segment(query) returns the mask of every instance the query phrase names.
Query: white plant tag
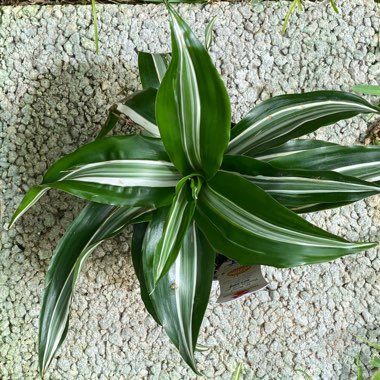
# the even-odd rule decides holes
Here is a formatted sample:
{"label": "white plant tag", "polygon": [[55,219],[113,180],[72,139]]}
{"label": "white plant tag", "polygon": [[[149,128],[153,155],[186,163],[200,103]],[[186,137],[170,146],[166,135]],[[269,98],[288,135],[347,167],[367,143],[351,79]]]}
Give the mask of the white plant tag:
{"label": "white plant tag", "polygon": [[219,282],[220,288],[220,294],[217,303],[223,303],[231,301],[250,294],[262,289],[268,285],[268,283],[264,278],[262,274],[260,265],[254,266],[242,266],[238,263],[231,260],[227,260],[217,269],[216,278]]}

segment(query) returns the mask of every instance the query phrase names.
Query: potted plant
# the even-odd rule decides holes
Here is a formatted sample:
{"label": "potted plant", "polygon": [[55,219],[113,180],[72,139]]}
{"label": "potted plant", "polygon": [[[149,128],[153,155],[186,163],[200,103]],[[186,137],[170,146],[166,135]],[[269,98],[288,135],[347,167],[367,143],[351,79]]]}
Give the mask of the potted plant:
{"label": "potted plant", "polygon": [[[207,305],[214,273],[215,254],[220,254],[245,265],[267,265],[284,268],[324,262],[368,249],[377,244],[372,242],[350,242],[314,226],[296,214],[338,207],[380,193],[380,147],[348,146],[297,138],[319,128],[362,113],[379,113],[379,109],[358,96],[343,92],[327,91],[278,96],[258,104],[236,125],[232,124],[229,98],[225,87],[206,49],[171,5],[167,5],[171,20],[172,56],[143,53],[139,54],[139,66],[143,89],[111,109],[110,116],[96,141],[83,146],[54,163],[46,173],[41,184],[31,188],[14,214],[11,225],[49,189],[61,190],[90,202],[72,223],[55,250],[48,270],[40,317],[39,340],[39,368],[43,374],[67,334],[70,302],[80,270],[92,251],[105,240],[114,237],[129,225],[134,224],[132,251],[133,264],[140,283],[142,299],[148,311],[163,328],[187,364],[197,373],[194,354],[202,321]],[[144,132],[140,135],[105,137],[117,122],[119,112],[125,113],[141,126]]]}

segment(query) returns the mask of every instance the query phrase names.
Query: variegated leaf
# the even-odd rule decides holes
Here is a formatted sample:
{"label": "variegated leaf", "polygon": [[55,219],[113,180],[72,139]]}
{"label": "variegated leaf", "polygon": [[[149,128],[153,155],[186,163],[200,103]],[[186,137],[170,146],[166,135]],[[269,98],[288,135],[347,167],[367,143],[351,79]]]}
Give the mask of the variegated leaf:
{"label": "variegated leaf", "polygon": [[143,88],[144,89],[153,88],[158,89],[163,78],[166,72],[168,65],[169,58],[169,54],[158,54],[143,52],[138,52],[138,65],[140,78]]}
{"label": "variegated leaf", "polygon": [[197,224],[204,233],[215,250],[243,265],[252,265],[259,264],[280,267],[290,267],[307,264],[319,263],[332,260],[342,256],[355,253],[373,247],[375,243],[352,243],[318,228],[309,223],[277,202],[263,190],[239,176],[229,173],[219,172],[202,190],[198,200],[195,216]]}
{"label": "variegated leaf", "polygon": [[157,207],[170,204],[174,194],[174,188],[181,177],[167,157],[160,140],[141,136],[125,136],[105,138],[86,145],[59,160],[46,172],[41,185],[32,188],[26,195],[12,218],[11,225],[36,202],[48,188],[58,189],[88,200],[100,203],[123,206]]}
{"label": "variegated leaf", "polygon": [[[167,216],[163,233],[158,245],[157,245],[153,263],[154,271],[154,278],[156,284],[168,271],[178,255],[184,237],[193,217],[196,201],[193,197],[192,188],[194,188],[196,180],[190,178],[182,180],[177,187],[176,194]],[[199,192],[201,185],[198,180],[198,187],[197,192]]]}
{"label": "variegated leaf", "polygon": [[207,178],[212,177],[219,168],[229,139],[230,127],[230,104],[226,89],[207,51],[188,26],[169,3],[168,9],[171,16],[172,46],[173,50],[171,62],[159,89],[156,102],[156,118],[162,140],[172,161],[181,173],[185,175],[196,173],[202,174]]}
{"label": "variegated leaf", "polygon": [[213,30],[215,22],[216,22],[217,18],[215,15],[209,22],[206,27],[205,32],[205,46],[207,50],[209,50],[211,46],[213,39],[213,34],[214,30]]}
{"label": "variegated leaf", "polygon": [[46,276],[44,296],[40,315],[39,338],[38,350],[39,354],[39,364],[40,374],[44,373],[57,350],[65,338],[67,332],[70,304],[77,279],[83,265],[93,250],[102,242],[118,234],[128,225],[135,220],[139,220],[150,210],[142,208],[120,208],[102,204],[91,203],[84,208],[68,229],[55,250]]}
{"label": "variegated leaf", "polygon": [[287,156],[277,157],[270,160],[270,164],[279,168],[290,168],[308,170],[326,170],[335,171],[342,174],[354,177],[371,182],[375,182],[380,184],[380,147],[376,146],[347,146],[336,145],[312,149],[302,152],[296,152]]}
{"label": "variegated leaf", "polygon": [[338,144],[331,143],[324,141],[320,140],[302,139],[295,139],[287,142],[277,147],[272,148],[264,151],[256,153],[255,151],[251,152],[248,152],[244,155],[253,157],[259,160],[268,161],[280,157],[292,154],[298,153],[317,148],[324,147],[332,146],[336,146]]}
{"label": "variegated leaf", "polygon": [[148,223],[139,223],[133,225],[133,234],[131,250],[134,269],[140,285],[140,295],[144,304],[146,308],[149,313],[158,324],[161,325],[161,322],[158,317],[151,299],[149,293],[145,279],[144,275],[143,262],[142,247]]}
{"label": "variegated leaf", "polygon": [[283,205],[297,212],[308,212],[337,207],[380,193],[380,186],[352,177],[330,171],[298,170],[283,168],[276,168],[267,163],[249,157],[241,156],[227,156],[223,160],[222,169],[231,172],[236,173],[263,189]]}
{"label": "variegated leaf", "polygon": [[312,132],[321,127],[335,123],[340,120],[350,118],[361,113],[378,113],[379,109],[358,96],[348,93],[333,91],[320,91],[307,93],[277,96],[261,103],[252,109],[231,131],[231,138],[228,148],[228,154],[244,154],[248,152],[252,155],[259,153],[280,145],[287,141]]}
{"label": "variegated leaf", "polygon": [[142,248],[143,260],[143,266],[147,288],[150,293],[151,300],[158,317],[170,339],[177,348],[182,357],[193,370],[198,373],[195,362],[194,353],[201,325],[209,298],[214,270],[215,253],[203,235],[197,228],[194,222],[191,223],[183,240],[179,254],[167,274],[155,285],[153,264],[156,247],[163,232],[166,215],[165,211],[156,214],[150,223],[145,235],[144,243]]}
{"label": "variegated leaf", "polygon": [[160,133],[156,124],[155,113],[155,104],[156,100],[157,90],[153,88],[149,88],[144,90],[134,93],[123,102],[117,103],[115,106],[115,111],[119,113],[123,114],[129,117],[132,121],[138,125],[150,135],[154,137],[160,137]]}

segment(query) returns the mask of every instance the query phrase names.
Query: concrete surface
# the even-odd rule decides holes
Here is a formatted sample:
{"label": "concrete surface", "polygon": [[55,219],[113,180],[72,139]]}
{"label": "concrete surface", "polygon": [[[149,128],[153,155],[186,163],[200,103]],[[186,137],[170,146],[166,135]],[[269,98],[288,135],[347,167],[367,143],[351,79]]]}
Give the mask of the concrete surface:
{"label": "concrete surface", "polygon": [[[0,313],[0,379],[37,379],[36,349],[38,317],[44,275],[53,248],[83,203],[53,190],[9,232],[6,227],[12,213],[28,187],[39,182],[44,171],[55,159],[92,139],[105,118],[107,107],[120,98],[123,90],[130,91],[138,89],[136,50],[167,52],[169,40],[167,16],[163,6],[98,6],[100,29],[100,54],[95,56],[90,7],[59,6],[2,8],[0,33],[0,164],[1,168]],[[213,379],[229,379],[238,362],[244,362],[244,379],[301,379],[296,369],[306,370],[317,379],[354,379],[354,357],[361,349],[363,362],[368,362],[370,350],[353,339],[357,333],[379,341],[380,303],[379,279],[380,259],[378,249],[319,266],[284,270],[264,269],[271,286],[258,294],[230,304],[216,305],[214,289],[200,341],[212,346],[208,352],[197,354],[200,369]],[[280,93],[319,89],[349,89],[352,85],[363,82],[375,83],[379,78],[380,69],[377,33],[379,29],[379,6],[372,1],[351,0],[343,2],[339,16],[333,13],[327,3],[318,5],[307,3],[307,12],[292,18],[287,35],[282,37],[279,32],[288,3],[264,3],[252,9],[249,5],[220,3],[206,6],[180,6],[181,11],[200,37],[211,16],[217,15],[215,38],[211,53],[227,84],[232,100],[235,119],[243,115],[258,100]],[[69,334],[47,378],[62,379],[194,379],[194,375],[185,367],[161,330],[146,313],[139,299],[139,290],[131,266],[129,233],[102,245],[91,258],[84,269],[73,302]],[[380,238],[380,216],[379,197],[341,209],[315,214],[307,218],[320,226],[351,239],[371,240]],[[358,141],[365,135],[367,124],[364,118],[357,117],[351,121],[326,128],[317,133],[317,137],[348,144]]]}

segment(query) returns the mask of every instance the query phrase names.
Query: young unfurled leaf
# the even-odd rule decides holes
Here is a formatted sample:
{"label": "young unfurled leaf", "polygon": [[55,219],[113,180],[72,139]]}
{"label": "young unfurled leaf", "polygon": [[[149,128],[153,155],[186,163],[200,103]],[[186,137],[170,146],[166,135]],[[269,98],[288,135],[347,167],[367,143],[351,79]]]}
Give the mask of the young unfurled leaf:
{"label": "young unfurled leaf", "polygon": [[243,265],[252,265],[259,264],[280,267],[291,267],[299,265],[319,263],[332,260],[343,256],[368,249],[376,245],[375,243],[352,243],[314,226],[281,205],[260,188],[252,184],[242,177],[229,173],[219,172],[207,185],[203,187],[197,205],[195,217],[197,223],[215,250]]}
{"label": "young unfurled leaf", "polygon": [[291,139],[310,133],[321,127],[336,123],[337,121],[350,118],[361,113],[379,113],[379,109],[358,96],[348,93],[333,91],[320,91],[307,93],[277,96],[261,103],[252,109],[231,131],[231,140],[228,146],[228,154],[244,154],[250,151],[250,156],[280,145]]}
{"label": "young unfurled leaf", "polygon": [[165,220],[165,213],[157,213],[153,218],[147,229],[142,249],[143,261],[143,268],[147,287],[153,305],[159,319],[168,336],[179,351],[182,357],[191,368],[197,373],[194,355],[200,328],[208,302],[214,270],[215,253],[203,235],[197,228],[194,222],[190,224],[183,240],[180,251],[174,263],[167,274],[155,285],[153,264],[156,248],[164,230]]}
{"label": "young unfurled leaf", "polygon": [[199,173],[210,179],[219,168],[229,139],[231,118],[230,111],[230,104],[226,89],[207,51],[188,26],[173,8],[168,4],[168,9],[171,16],[172,44],[172,59],[158,92],[156,103],[156,118],[162,140],[172,161],[180,172],[185,175]]}
{"label": "young unfurled leaf", "polygon": [[89,203],[71,225],[55,250],[46,277],[44,295],[40,317],[39,340],[39,368],[42,375],[45,371],[54,355],[67,334],[69,310],[74,289],[79,273],[84,263],[92,251],[101,243],[119,233],[134,220],[146,214],[149,210],[142,208],[121,208],[93,203]]}

